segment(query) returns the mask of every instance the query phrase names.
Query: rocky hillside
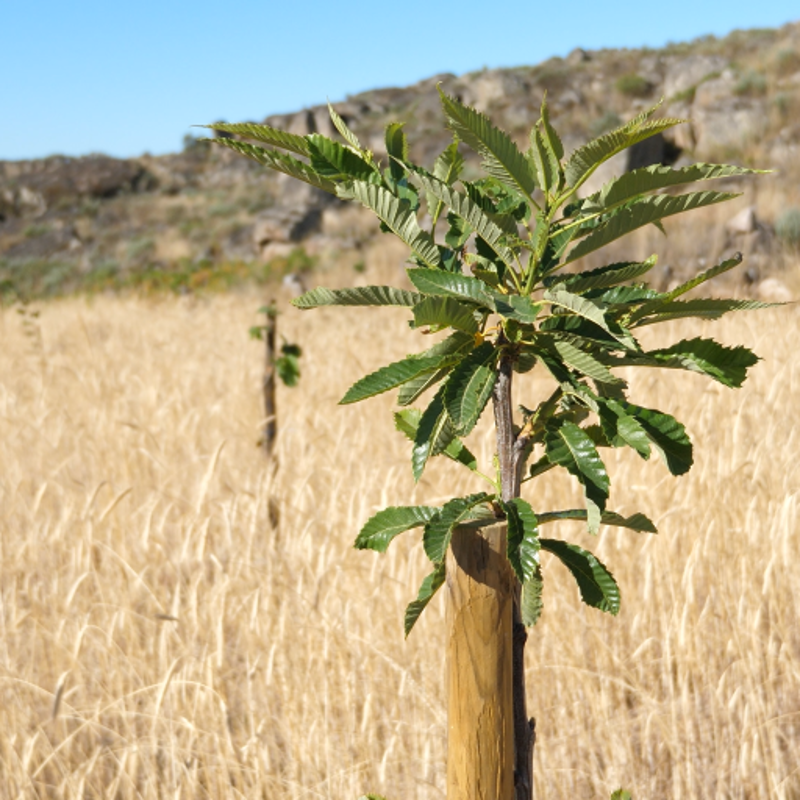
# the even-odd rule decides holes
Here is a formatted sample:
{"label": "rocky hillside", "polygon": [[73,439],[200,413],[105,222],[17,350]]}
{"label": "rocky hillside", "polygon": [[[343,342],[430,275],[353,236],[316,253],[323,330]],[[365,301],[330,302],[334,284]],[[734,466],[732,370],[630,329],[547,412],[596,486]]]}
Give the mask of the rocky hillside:
{"label": "rocky hillside", "polygon": [[[299,247],[326,262],[343,258],[361,264],[377,231],[370,219],[326,196],[275,175],[229,152],[190,138],[180,154],[124,160],[95,155],[78,158],[58,156],[34,161],[0,162],[0,293],[6,302],[81,288],[92,289],[137,285],[187,288],[268,277],[270,270],[307,267],[312,261],[292,251]],[[436,90],[437,84],[489,115],[523,143],[546,91],[553,119],[568,148],[611,128],[663,97],[663,113],[690,119],[670,137],[659,138],[627,159],[611,164],[598,181],[627,168],[652,163],[676,164],[692,160],[729,161],[778,171],[757,186],[740,184],[747,197],[721,241],[692,243],[719,251],[743,243],[758,256],[752,279],[762,279],[787,261],[800,238],[800,22],[777,30],[738,31],[722,39],[710,37],[657,50],[578,50],[538,65],[454,75],[438,75],[410,87],[381,89],[352,96],[334,105],[376,154],[383,150],[383,129],[389,121],[404,120],[415,156],[428,164],[447,143]],[[332,131],[325,108],[320,106],[266,119],[268,123],[299,133]]]}

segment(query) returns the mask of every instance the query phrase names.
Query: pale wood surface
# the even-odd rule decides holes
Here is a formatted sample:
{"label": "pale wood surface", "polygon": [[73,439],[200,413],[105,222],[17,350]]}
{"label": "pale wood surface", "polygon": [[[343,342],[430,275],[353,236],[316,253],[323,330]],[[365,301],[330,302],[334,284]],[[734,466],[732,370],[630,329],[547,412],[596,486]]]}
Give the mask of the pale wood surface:
{"label": "pale wood surface", "polygon": [[448,692],[447,800],[514,800],[513,694],[512,689],[512,624],[513,584],[511,570],[505,557],[506,525],[500,524],[479,529],[459,528],[454,533],[447,560]]}

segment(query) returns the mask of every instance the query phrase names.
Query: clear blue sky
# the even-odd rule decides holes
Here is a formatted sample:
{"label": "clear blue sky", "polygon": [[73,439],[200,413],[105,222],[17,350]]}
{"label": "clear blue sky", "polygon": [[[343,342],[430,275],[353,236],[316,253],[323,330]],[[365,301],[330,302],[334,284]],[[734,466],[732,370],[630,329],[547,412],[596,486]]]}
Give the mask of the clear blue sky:
{"label": "clear blue sky", "polygon": [[124,157],[178,151],[192,124],[218,120],[239,121],[295,109],[382,86],[403,86],[440,72],[462,73],[486,67],[532,64],[580,48],[659,46],[708,34],[723,35],[736,28],[775,27],[800,18],[797,0],[729,0],[673,0],[664,4],[639,0],[553,2],[464,0],[461,4],[413,0],[392,3],[253,0],[179,1],[0,0],[0,159],[36,158],[56,153],[78,155],[96,151]]}

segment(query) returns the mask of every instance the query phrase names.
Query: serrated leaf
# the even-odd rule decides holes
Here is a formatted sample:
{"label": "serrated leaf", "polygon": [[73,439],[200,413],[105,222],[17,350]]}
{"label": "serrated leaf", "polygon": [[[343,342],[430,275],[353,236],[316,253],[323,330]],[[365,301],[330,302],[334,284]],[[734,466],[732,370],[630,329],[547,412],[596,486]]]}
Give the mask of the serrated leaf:
{"label": "serrated leaf", "polygon": [[552,342],[552,347],[564,364],[586,376],[602,383],[611,384],[624,384],[625,382],[611,373],[606,367],[593,356],[568,341],[555,338]]}
{"label": "serrated leaf", "polygon": [[[458,437],[454,437],[441,454],[465,466],[472,471],[477,471],[477,459]],[[417,409],[405,409],[395,413],[395,426],[397,430],[403,433],[414,443],[422,412]]]}
{"label": "serrated leaf", "polygon": [[308,145],[305,137],[277,129],[265,124],[245,123],[216,123],[218,124],[199,126],[216,131],[221,131],[244,137],[289,150],[299,155],[305,156],[309,155]]}
{"label": "serrated leaf", "polygon": [[660,367],[676,367],[698,372],[708,375],[726,386],[739,388],[747,377],[747,369],[755,365],[760,359],[745,346],[729,347],[721,345],[712,339],[699,338],[683,340],[670,347],[645,353],[647,357],[655,360]]}
{"label": "serrated leaf", "polygon": [[[604,511],[601,517],[602,524],[627,528],[639,532],[658,533],[655,526],[643,513],[636,513],[628,517],[623,516],[614,512]],[[572,509],[562,511],[541,513],[537,516],[540,525],[556,521],[571,520],[587,520],[587,512],[582,509]]]}
{"label": "serrated leaf", "polygon": [[628,415],[623,405],[614,398],[603,398],[597,397],[598,406],[597,412],[600,418],[603,430],[610,444],[615,447],[627,445],[636,450],[643,459],[648,460],[650,456],[650,439],[647,433],[636,418]]}
{"label": "serrated leaf", "polygon": [[445,409],[443,399],[446,383],[439,390],[421,416],[412,448],[412,471],[415,481],[419,480],[429,459],[445,451],[456,437],[456,432]]}
{"label": "serrated leaf", "polygon": [[538,129],[534,128],[531,132],[531,154],[537,170],[538,180],[543,192],[548,195],[554,190],[559,190],[560,174],[560,163],[548,146],[546,139]]}
{"label": "serrated leaf", "polygon": [[405,123],[390,123],[385,130],[385,141],[387,152],[389,156],[389,165],[391,174],[395,180],[399,181],[404,177],[406,170],[403,163],[408,160],[408,143],[403,128]]}
{"label": "serrated leaf", "polygon": [[333,290],[322,287],[315,288],[292,300],[292,305],[303,310],[331,305],[350,306],[390,306],[413,307],[423,299],[423,295],[415,292],[388,286],[364,286]]}
{"label": "serrated leaf", "polygon": [[659,411],[640,407],[623,400],[618,400],[619,404],[625,409],[626,414],[635,418],[644,429],[672,474],[677,476],[687,473],[693,464],[693,447],[683,425],[670,415]]}
{"label": "serrated leaf", "polygon": [[653,165],[628,172],[604,185],[602,189],[584,200],[582,208],[584,213],[610,209],[646,193],[670,187],[694,183],[700,181],[740,176],[750,174],[764,174],[763,170],[755,170],[734,166],[703,163],[698,163],[677,169],[667,166]]}
{"label": "serrated leaf", "polygon": [[649,119],[657,109],[657,105],[644,111],[622,126],[591,141],[575,150],[570,156],[564,168],[567,188],[574,189],[581,185],[594,171],[597,167],[618,153],[637,143],[677,125],[685,120],[669,118],[655,120]]}
{"label": "serrated leaf", "polygon": [[332,105],[328,101],[328,111],[332,122],[339,133],[352,148],[360,152],[364,151],[356,135],[347,125],[344,120],[335,110]]}
{"label": "serrated leaf", "polygon": [[532,166],[507,134],[493,125],[487,117],[474,109],[464,105],[454,98],[447,95],[439,89],[440,98],[451,129],[470,147],[483,157],[483,167],[489,174],[501,181],[518,187],[529,199],[537,187]]}
{"label": "serrated leaf", "polygon": [[[461,354],[462,356],[474,348],[474,336],[460,331],[456,331],[445,339],[430,348],[420,355],[427,357]],[[441,370],[429,375],[423,375],[403,385],[398,392],[398,405],[405,406],[410,405],[429,387],[443,378],[449,370]]]}
{"label": "serrated leaf", "polygon": [[592,439],[577,425],[571,422],[565,422],[558,427],[547,430],[545,437],[546,454],[549,461],[565,468],[584,486],[586,497],[589,529],[591,533],[596,533],[600,520],[600,513],[605,507],[610,488],[610,480],[604,464]]}
{"label": "serrated leaf", "polygon": [[630,324],[636,328],[669,320],[694,317],[715,320],[732,311],[764,309],[772,307],[777,304],[748,300],[701,298],[685,301],[666,301],[654,300],[652,305],[648,304],[632,314]]}
{"label": "serrated leaf", "polygon": [[618,585],[610,572],[593,554],[575,545],[561,540],[541,539],[541,549],[555,555],[569,570],[577,582],[583,602],[601,610],[616,615],[620,607],[620,593]]}
{"label": "serrated leaf", "polygon": [[630,205],[614,211],[606,222],[576,244],[567,256],[563,264],[568,264],[597,250],[639,228],[677,214],[730,200],[738,196],[734,193],[707,191],[701,191],[678,196],[668,195],[648,196]]}
{"label": "serrated leaf", "polygon": [[392,541],[399,534],[416,527],[424,526],[439,512],[439,508],[423,506],[408,506],[406,507],[389,507],[373,515],[362,528],[357,537],[355,543],[356,549],[370,549],[379,552],[385,552]]}
{"label": "serrated leaf", "polygon": [[383,367],[356,382],[338,403],[343,405],[357,402],[382,393],[397,387],[421,375],[431,372],[458,361],[458,357],[440,356],[427,357],[415,356],[410,357]]}
{"label": "serrated leaf", "polygon": [[331,180],[338,180],[353,179],[361,181],[367,181],[378,173],[375,166],[367,161],[360,155],[349,148],[320,134],[309,134],[307,137],[311,167],[320,175]]}
{"label": "serrated leaf", "polygon": [[537,517],[529,503],[521,498],[515,498],[510,501],[501,503],[507,518],[507,556],[520,583],[524,584],[534,576],[538,568],[539,562],[539,533]]}
{"label": "serrated leaf", "polygon": [[544,292],[543,300],[573,313],[588,320],[610,334],[615,339],[629,349],[639,349],[631,334],[619,326],[613,325],[607,320],[602,307],[595,302],[557,286]]}
{"label": "serrated leaf", "polygon": [[473,430],[491,396],[496,379],[494,364],[496,355],[494,345],[490,342],[484,342],[461,361],[452,371],[445,388],[444,401],[447,413],[457,433],[461,436],[466,436]]}
{"label": "serrated leaf", "polygon": [[540,617],[542,612],[543,606],[542,589],[543,591],[543,581],[540,568],[538,564],[530,578],[523,583],[521,588],[520,609],[522,622],[527,627],[535,625]]}
{"label": "serrated leaf", "polygon": [[652,269],[657,263],[657,256],[653,255],[644,262],[626,262],[616,263],[595,269],[572,274],[563,274],[551,276],[544,280],[544,285],[549,288],[558,284],[574,294],[581,294],[589,290],[609,288],[644,275]]}
{"label": "serrated leaf", "polygon": [[469,519],[471,510],[491,497],[486,493],[481,492],[462,498],[455,498],[447,502],[442,508],[439,514],[426,524],[423,535],[423,546],[426,554],[433,563],[438,564],[443,561],[451,540],[453,530],[461,523]]}
{"label": "serrated leaf", "polygon": [[473,334],[478,332],[478,321],[475,316],[475,305],[466,306],[456,298],[451,296],[429,296],[413,308],[414,320],[414,327],[431,326],[435,331],[450,327],[466,333]]}
{"label": "serrated leaf", "polygon": [[276,171],[286,174],[332,194],[337,194],[337,187],[335,183],[320,175],[309,165],[287,154],[232,139],[212,139],[211,141],[224,146],[254,160],[260,164]]}
{"label": "serrated leaf", "polygon": [[436,569],[424,579],[421,586],[416,600],[411,602],[407,607],[405,614],[404,627],[406,637],[407,638],[419,617],[439,588],[444,584],[446,577],[446,572],[445,563],[443,562],[437,565]]}
{"label": "serrated leaf", "polygon": [[737,252],[732,258],[725,260],[709,269],[704,271],[688,281],[683,283],[665,295],[665,300],[671,301],[713,278],[718,276],[732,269],[741,264],[743,257],[741,253]]}
{"label": "serrated leaf", "polygon": [[381,186],[359,181],[355,181],[347,184],[345,196],[351,196],[373,211],[386,226],[399,238],[408,245],[424,264],[430,267],[437,267],[441,261],[439,251],[431,236],[420,229],[416,215],[406,204]]}
{"label": "serrated leaf", "polygon": [[527,296],[517,295],[513,294],[503,295],[498,293],[494,295],[494,307],[496,311],[500,316],[523,323],[533,323],[537,318],[542,310],[542,303],[535,303]]}
{"label": "serrated leaf", "polygon": [[502,242],[508,234],[483,208],[471,198],[432,176],[417,170],[415,172],[420,183],[428,194],[438,199],[456,215],[462,218],[486,243],[501,261],[511,267],[515,261],[514,252]]}
{"label": "serrated leaf", "polygon": [[408,275],[413,285],[425,294],[435,296],[452,297],[469,301],[492,310],[494,309],[494,301],[488,287],[482,281],[466,275],[446,272],[441,270],[418,268],[408,270]]}
{"label": "serrated leaf", "polygon": [[432,175],[447,185],[453,185],[459,177],[464,166],[464,159],[458,150],[458,143],[457,140],[449,145],[437,158],[434,164]]}

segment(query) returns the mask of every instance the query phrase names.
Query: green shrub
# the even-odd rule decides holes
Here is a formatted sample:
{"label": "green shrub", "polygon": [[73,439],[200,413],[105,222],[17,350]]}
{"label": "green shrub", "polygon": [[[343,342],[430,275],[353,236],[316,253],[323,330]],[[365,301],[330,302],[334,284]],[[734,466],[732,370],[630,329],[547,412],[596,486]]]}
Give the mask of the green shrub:
{"label": "green shrub", "polygon": [[776,221],[775,228],[777,236],[785,243],[794,247],[800,247],[800,208],[794,207],[785,210],[779,215]]}
{"label": "green shrub", "polygon": [[639,98],[644,97],[649,95],[652,89],[651,84],[643,77],[637,74],[626,74],[618,78],[615,84],[617,91],[626,96]]}
{"label": "green shrub", "polygon": [[739,80],[734,87],[734,94],[741,96],[756,97],[765,95],[767,88],[767,82],[764,75],[753,70],[749,70],[740,76]]}

